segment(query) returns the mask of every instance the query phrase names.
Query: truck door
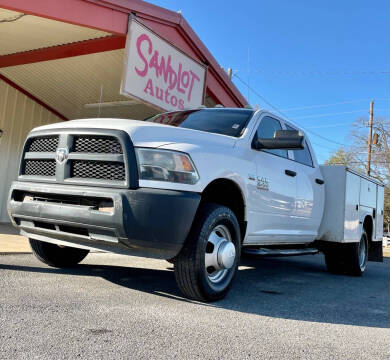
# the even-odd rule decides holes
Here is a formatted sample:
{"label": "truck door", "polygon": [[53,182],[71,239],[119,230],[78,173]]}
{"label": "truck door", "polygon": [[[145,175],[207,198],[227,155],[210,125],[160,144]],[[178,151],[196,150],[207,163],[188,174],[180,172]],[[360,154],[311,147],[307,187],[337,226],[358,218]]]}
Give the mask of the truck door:
{"label": "truck door", "polygon": [[[251,180],[256,183],[256,187],[253,193],[253,221],[248,223],[248,237],[245,243],[252,244],[263,244],[281,242],[290,242],[294,234],[293,217],[295,209],[296,185],[296,175],[294,162],[288,159],[286,150],[257,150],[252,147],[251,151],[253,152],[257,170],[256,175],[251,177]],[[270,138],[274,138],[274,131],[282,129],[280,121],[267,115],[261,118],[257,131],[253,137]]]}
{"label": "truck door", "polygon": [[[304,149],[290,151],[290,154],[294,160],[296,165],[296,173],[297,189],[294,225],[299,233],[301,238],[302,242],[309,242],[314,241],[317,236],[323,214],[325,192],[324,189],[325,184],[320,170],[318,166],[314,161],[308,141],[306,140]],[[297,130],[292,127],[286,124],[287,130]]]}

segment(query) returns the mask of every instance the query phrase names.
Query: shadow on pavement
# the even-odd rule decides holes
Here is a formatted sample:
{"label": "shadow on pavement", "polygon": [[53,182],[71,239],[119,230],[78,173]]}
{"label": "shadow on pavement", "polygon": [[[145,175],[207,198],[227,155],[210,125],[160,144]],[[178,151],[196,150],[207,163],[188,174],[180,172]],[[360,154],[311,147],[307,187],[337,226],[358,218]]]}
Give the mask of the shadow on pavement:
{"label": "shadow on pavement", "polygon": [[[385,259],[385,263],[370,263],[364,277],[353,277],[329,274],[326,270],[322,255],[290,258],[243,259],[233,287],[226,298],[218,302],[202,305],[223,309],[278,318],[326,323],[386,328],[390,328],[390,259]],[[0,264],[0,269],[17,271],[100,277],[123,287],[191,303],[191,301],[183,298],[176,285],[173,271],[120,266],[82,264],[72,269],[60,269]],[[172,265],[167,263],[167,269],[172,270]]]}

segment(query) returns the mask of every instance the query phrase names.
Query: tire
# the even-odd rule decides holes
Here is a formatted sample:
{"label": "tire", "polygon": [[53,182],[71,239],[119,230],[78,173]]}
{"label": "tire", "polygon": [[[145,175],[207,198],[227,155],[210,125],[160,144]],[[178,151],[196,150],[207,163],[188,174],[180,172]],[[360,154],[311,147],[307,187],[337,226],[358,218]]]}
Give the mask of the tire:
{"label": "tire", "polygon": [[361,237],[360,242],[351,244],[349,252],[349,257],[347,257],[351,260],[347,263],[347,272],[351,275],[358,276],[362,276],[366,268],[368,259],[368,238],[367,234],[364,229]]}
{"label": "tire", "polygon": [[[189,235],[183,248],[179,254],[174,260],[174,269],[176,281],[182,293],[187,297],[193,300],[208,302],[222,299],[228,292],[237,271],[241,252],[241,241],[240,228],[235,214],[228,208],[217,204],[207,203],[200,205]],[[206,262],[209,265],[206,270]]]}
{"label": "tire", "polygon": [[366,232],[364,229],[360,241],[360,242],[349,244],[341,244],[337,247],[333,247],[332,250],[325,251],[325,261],[329,272],[337,274],[346,274],[356,276],[362,276],[367,266],[368,254],[368,237]]}
{"label": "tire", "polygon": [[328,271],[333,274],[342,274],[344,270],[343,269],[343,265],[341,261],[337,255],[330,252],[326,252],[325,255],[325,261]]}
{"label": "tire", "polygon": [[60,268],[71,267],[76,265],[82,261],[88,254],[90,250],[87,250],[69,247],[61,247],[57,245],[53,244],[32,239],[29,239],[30,245],[35,256],[42,262],[50,266]]}

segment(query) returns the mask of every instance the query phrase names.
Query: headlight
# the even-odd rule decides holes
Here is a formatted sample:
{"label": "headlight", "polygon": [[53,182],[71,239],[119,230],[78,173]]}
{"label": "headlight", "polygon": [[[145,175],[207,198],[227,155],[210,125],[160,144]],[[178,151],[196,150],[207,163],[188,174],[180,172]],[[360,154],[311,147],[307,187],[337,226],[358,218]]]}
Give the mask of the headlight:
{"label": "headlight", "polygon": [[135,148],[137,159],[140,179],[145,180],[165,181],[178,183],[191,184],[195,184],[199,179],[198,173],[190,157],[186,154],[174,151],[140,148]]}

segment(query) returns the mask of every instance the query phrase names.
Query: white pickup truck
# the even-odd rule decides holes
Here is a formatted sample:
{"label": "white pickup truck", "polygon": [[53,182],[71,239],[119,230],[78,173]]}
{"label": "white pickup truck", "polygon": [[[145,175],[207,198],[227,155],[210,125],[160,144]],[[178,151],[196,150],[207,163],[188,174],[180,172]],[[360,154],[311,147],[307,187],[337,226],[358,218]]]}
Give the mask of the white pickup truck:
{"label": "white pickup truck", "polygon": [[324,253],[327,267],[331,272],[360,275],[365,271],[367,260],[382,261],[383,184],[343,167],[320,167],[308,139],[293,125],[266,111],[246,109],[213,108],[164,113],[144,121],[116,119],[90,119],[70,121],[36,128],[28,135],[22,155],[19,177],[10,190],[8,208],[11,220],[29,240],[34,253],[42,261],[52,266],[61,267],[76,265],[93,249],[133,255],[166,259],[173,263],[178,287],[189,298],[204,301],[220,300],[227,292],[237,271],[241,253],[260,255],[288,255]]}

